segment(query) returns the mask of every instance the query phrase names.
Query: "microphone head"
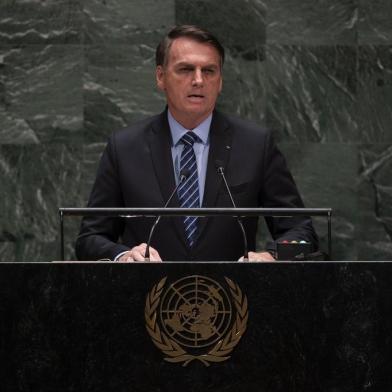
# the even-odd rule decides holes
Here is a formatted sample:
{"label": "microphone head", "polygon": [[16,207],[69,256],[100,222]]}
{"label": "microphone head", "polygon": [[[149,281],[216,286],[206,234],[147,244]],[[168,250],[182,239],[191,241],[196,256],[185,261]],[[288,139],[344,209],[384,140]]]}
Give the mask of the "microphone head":
{"label": "microphone head", "polygon": [[224,172],[223,162],[220,160],[215,160],[215,165],[218,172],[220,174]]}

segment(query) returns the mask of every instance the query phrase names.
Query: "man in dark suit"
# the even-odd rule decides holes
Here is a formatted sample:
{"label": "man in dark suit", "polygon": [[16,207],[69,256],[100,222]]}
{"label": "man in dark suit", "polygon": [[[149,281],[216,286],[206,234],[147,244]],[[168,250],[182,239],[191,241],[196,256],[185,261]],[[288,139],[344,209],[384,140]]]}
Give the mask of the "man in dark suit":
{"label": "man in dark suit", "polygon": [[[222,166],[237,207],[304,207],[301,199],[282,155],[277,148],[269,131],[260,128],[254,124],[216,111],[215,104],[222,87],[223,48],[213,35],[194,26],[180,26],[173,29],[158,46],[156,57],[156,84],[166,94],[167,106],[165,112],[112,134],[103,154],[88,205],[90,207],[162,207],[177,184],[181,182],[170,207],[232,207],[230,199],[216,166]],[[243,239],[237,220],[228,217],[206,218],[166,218],[161,219],[152,240],[150,253],[151,261],[172,260],[238,260],[243,253]],[[153,222],[146,218],[116,219],[106,217],[84,218],[76,246],[78,259],[93,260],[105,258],[122,261],[144,261],[147,239]],[[308,241],[317,249],[317,238],[310,219],[306,218],[265,218],[274,241]],[[248,255],[251,261],[274,261],[274,243],[268,249],[256,252],[257,218],[247,218],[244,223],[250,251]]]}

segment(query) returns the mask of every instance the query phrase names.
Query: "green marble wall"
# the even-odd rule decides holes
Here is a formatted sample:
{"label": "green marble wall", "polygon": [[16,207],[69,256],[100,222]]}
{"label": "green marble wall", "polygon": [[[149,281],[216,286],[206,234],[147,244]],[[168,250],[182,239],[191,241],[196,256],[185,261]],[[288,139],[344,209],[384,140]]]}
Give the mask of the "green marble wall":
{"label": "green marble wall", "polygon": [[[85,205],[102,149],[110,132],[131,122],[161,111],[165,98],[154,88],[154,49],[161,36],[174,24],[193,23],[202,25],[218,35],[228,50],[224,74],[225,86],[218,105],[222,110],[255,120],[274,129],[280,146],[285,153],[308,207],[334,207],[335,260],[392,259],[392,9],[392,2],[379,0],[173,0],[0,0],[0,261],[47,260],[58,259],[58,207]],[[67,258],[72,258],[73,241],[80,221],[69,217],[66,225]],[[317,218],[316,223],[321,237],[325,240],[325,222]]]}

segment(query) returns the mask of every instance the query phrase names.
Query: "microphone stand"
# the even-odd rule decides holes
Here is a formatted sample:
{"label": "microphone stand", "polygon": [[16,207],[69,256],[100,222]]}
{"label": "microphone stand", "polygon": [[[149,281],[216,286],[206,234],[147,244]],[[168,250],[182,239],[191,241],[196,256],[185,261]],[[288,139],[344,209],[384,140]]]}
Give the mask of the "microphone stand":
{"label": "microphone stand", "polygon": [[[185,169],[182,169],[180,175],[180,179],[163,208],[167,208],[177,191],[180,186],[189,176],[189,171]],[[156,219],[150,231],[148,240],[145,253],[145,261],[150,261],[150,246],[153,234],[154,234],[155,229],[159,222],[162,216],[160,214]]]}
{"label": "microphone stand", "polygon": [[[217,161],[216,163],[218,174],[220,174],[224,182],[226,189],[231,201],[232,207],[237,208],[233,198],[225,176],[223,167],[221,163],[222,162]],[[244,261],[248,261],[248,246],[246,234],[242,221],[240,217],[236,217],[238,223],[240,227],[242,233],[244,246],[244,254],[243,259]]]}

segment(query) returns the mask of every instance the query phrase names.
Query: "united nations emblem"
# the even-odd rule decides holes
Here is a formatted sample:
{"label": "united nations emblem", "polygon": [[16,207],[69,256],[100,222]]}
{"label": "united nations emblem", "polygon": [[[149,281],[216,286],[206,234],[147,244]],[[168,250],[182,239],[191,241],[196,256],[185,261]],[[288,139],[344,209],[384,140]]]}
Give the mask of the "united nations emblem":
{"label": "united nations emblem", "polygon": [[184,367],[194,360],[198,360],[207,366],[212,362],[222,362],[230,358],[230,354],[241,338],[246,329],[248,318],[248,306],[246,297],[236,283],[225,276],[225,281],[229,290],[225,290],[223,286],[216,281],[204,276],[192,275],[180,279],[165,288],[167,277],[163,278],[155,285],[146,297],[145,313],[146,327],[153,342],[163,353],[166,361],[174,363],[182,363]]}

